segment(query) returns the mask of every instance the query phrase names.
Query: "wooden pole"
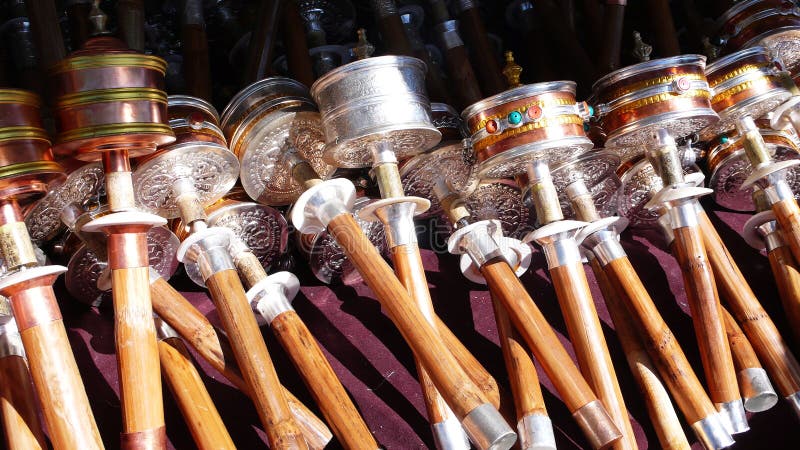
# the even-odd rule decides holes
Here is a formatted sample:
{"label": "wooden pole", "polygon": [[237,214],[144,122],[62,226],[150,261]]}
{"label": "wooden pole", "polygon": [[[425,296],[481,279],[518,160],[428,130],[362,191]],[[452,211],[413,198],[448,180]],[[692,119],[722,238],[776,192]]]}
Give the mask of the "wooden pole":
{"label": "wooden pole", "polygon": [[768,256],[770,264],[778,289],[784,312],[794,334],[795,341],[800,343],[800,271],[791,253],[791,251],[787,246],[783,245],[775,248],[768,252]]}
{"label": "wooden pole", "polygon": [[794,198],[789,198],[777,202],[772,205],[772,210],[782,230],[782,234],[792,253],[796,261],[800,261],[800,208]]}
{"label": "wooden pole", "polygon": [[[5,437],[6,447],[10,450],[35,450],[48,449],[39,419],[36,397],[24,353],[20,348],[0,358],[0,410]],[[19,341],[19,334],[14,331],[13,336],[2,337],[2,339],[14,339]],[[6,349],[14,349],[14,347],[21,347],[21,341],[18,345],[12,344],[7,346]]]}

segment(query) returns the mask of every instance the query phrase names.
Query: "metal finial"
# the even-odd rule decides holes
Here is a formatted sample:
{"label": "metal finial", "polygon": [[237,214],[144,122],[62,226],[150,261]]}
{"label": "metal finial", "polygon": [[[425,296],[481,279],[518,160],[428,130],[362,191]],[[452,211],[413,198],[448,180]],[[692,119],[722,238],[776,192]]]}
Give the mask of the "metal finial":
{"label": "metal finial", "polygon": [[634,43],[633,56],[641,62],[649,61],[653,48],[651,45],[647,44],[642,40],[641,35],[637,30],[633,32]]}
{"label": "metal finial", "polygon": [[357,45],[353,48],[353,52],[358,60],[365,59],[371,57],[375,50],[375,48],[367,39],[366,35],[366,31],[363,27],[357,30],[358,36],[358,40]]}
{"label": "metal finial", "polygon": [[93,26],[92,36],[95,36],[109,34],[109,32],[106,28],[108,17],[100,8],[99,3],[101,2],[98,0],[94,0],[89,15],[89,19]]}
{"label": "metal finial", "polygon": [[517,64],[514,59],[512,51],[505,51],[504,55],[506,63],[502,71],[502,72],[506,79],[509,88],[513,88],[517,87],[521,85],[520,78],[522,70],[523,71],[522,67]]}
{"label": "metal finial", "polygon": [[719,57],[720,53],[720,49],[717,45],[712,44],[710,38],[707,36],[703,36],[702,40],[702,44],[704,49],[704,53],[706,56],[708,61],[710,62],[715,60]]}

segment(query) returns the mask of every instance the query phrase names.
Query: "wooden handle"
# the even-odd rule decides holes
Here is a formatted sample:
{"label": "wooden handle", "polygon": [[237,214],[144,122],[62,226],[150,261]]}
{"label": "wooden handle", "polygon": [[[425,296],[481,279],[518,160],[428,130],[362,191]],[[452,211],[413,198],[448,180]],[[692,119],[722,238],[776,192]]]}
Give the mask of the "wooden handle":
{"label": "wooden handle", "polygon": [[800,365],[768,315],[761,305],[721,239],[706,213],[702,212],[698,215],[705,245],[715,278],[719,286],[720,295],[726,302],[732,314],[740,325],[757,354],[759,360],[763,363],[782,395],[786,396],[800,391]]}
{"label": "wooden handle", "polygon": [[39,420],[36,398],[27,365],[24,356],[10,355],[0,359],[0,409],[5,437],[6,447],[10,450],[35,450],[48,448],[42,430]]}
{"label": "wooden handle", "polygon": [[280,13],[281,8],[284,1],[280,0],[261,0],[261,5],[258,14],[258,23],[250,38],[248,52],[248,57],[243,76],[244,74],[243,84],[249,84],[260,80],[271,74],[271,65],[273,61],[273,51],[279,25]]}
{"label": "wooden handle", "polygon": [[623,433],[623,439],[616,444],[623,448],[636,449],[635,439],[626,408],[604,336],[600,322],[582,264],[577,262],[554,267],[549,270],[566,326],[577,357],[579,366],[586,380],[608,411],[614,421]]}
{"label": "wooden handle", "polygon": [[309,54],[309,49],[306,40],[305,29],[302,18],[295,1],[287,1],[284,6],[283,17],[283,41],[286,48],[286,54],[288,67],[291,77],[310,87],[316,79],[313,71],[311,58]]}
{"label": "wooden handle", "polygon": [[[250,392],[242,377],[229,343],[224,335],[217,332],[213,325],[182,295],[177,291],[163,278],[158,278],[151,282],[151,289],[154,311],[166,322],[206,361],[246,395],[250,396]],[[281,390],[286,398],[295,419],[310,447],[317,449],[323,449],[332,438],[331,432],[323,422],[282,385]]]}
{"label": "wooden handle", "polygon": [[170,338],[159,341],[158,346],[161,366],[164,377],[174,397],[197,446],[202,449],[232,449],[236,448],[197,370],[193,364],[190,355],[183,342],[178,338]]}
{"label": "wooden handle", "polygon": [[81,47],[91,34],[92,28],[89,18],[92,5],[92,0],[80,2],[78,1],[70,2],[66,7],[66,13],[69,25],[70,37],[72,48],[76,49]]}
{"label": "wooden handle", "polygon": [[381,37],[381,42],[386,54],[398,55],[413,56],[413,51],[409,40],[406,34],[394,0],[385,1],[383,0],[369,0],[369,6],[375,16],[379,33]]}
{"label": "wooden handle", "polygon": [[36,48],[40,58],[40,67],[45,71],[49,69],[66,57],[66,51],[61,32],[58,16],[54,2],[47,0],[26,0],[25,5],[31,23],[31,27],[35,42]]}
{"label": "wooden handle", "polygon": [[677,37],[677,33],[674,24],[668,0],[646,0],[646,7],[648,11],[649,20],[648,22],[652,28],[654,36],[655,55],[659,58],[674,56],[681,54],[680,46]]}
{"label": "wooden handle", "polygon": [[66,333],[51,284],[55,280],[55,275],[41,285],[29,288],[8,296],[11,302],[28,360],[31,375],[49,436],[54,448],[75,449],[102,449],[103,446]]}
{"label": "wooden handle", "polygon": [[502,70],[495,51],[489,41],[484,23],[478,8],[474,7],[462,10],[458,15],[459,29],[466,46],[470,51],[473,59],[477,62],[474,67],[481,91],[486,96],[491,96],[506,90],[506,82],[502,74]]}
{"label": "wooden handle", "polygon": [[711,400],[716,404],[727,403],[739,399],[738,384],[724,327],[717,288],[703,241],[703,236],[698,227],[688,226],[674,229],[674,240],[672,246],[672,251],[681,268],[686,293]]}
{"label": "wooden handle", "polygon": [[493,296],[502,303],[514,325],[520,333],[554,385],[569,411],[573,413],[583,406],[597,399],[575,364],[542,314],[505,260],[500,258],[487,262],[481,269]]}
{"label": "wooden handle", "polygon": [[181,31],[183,58],[183,72],[188,94],[211,102],[211,82],[210,67],[207,37],[202,13],[203,9],[202,0],[186,0],[182,8],[190,13],[184,15]]}
{"label": "wooden handle", "polygon": [[532,360],[519,335],[513,327],[507,312],[499,300],[492,296],[493,306],[500,340],[500,344],[509,378],[510,387],[513,395],[517,421],[530,414],[547,415],[546,407],[543,398],[537,372]]}
{"label": "wooden handle", "polygon": [[621,47],[625,10],[625,4],[616,2],[606,2],[603,15],[603,35],[601,46],[598,65],[601,72],[605,74],[617,69],[620,63]]}
{"label": "wooden handle", "polygon": [[117,5],[117,13],[120,37],[125,41],[129,48],[143,53],[145,48],[144,5],[144,0],[120,0]]}
{"label": "wooden handle", "polygon": [[434,318],[436,323],[435,328],[445,345],[451,352],[469,377],[484,394],[491,404],[496,405],[501,404],[499,387],[495,379],[483,366],[441,319],[437,314]]}
{"label": "wooden handle", "polygon": [[149,285],[149,267],[144,267],[112,269],[112,289],[115,324],[115,337],[120,383],[120,395],[123,419],[123,435],[140,436],[145,433],[153,435],[152,439],[158,439],[155,435],[159,433],[165,438],[161,379],[158,350],[155,329],[153,322]]}
{"label": "wooden handle", "polygon": [[[639,336],[643,341],[664,382],[688,423],[692,424],[717,412],[675,337],[665,322],[627,257],[615,259],[603,267],[603,278],[607,278],[613,287],[616,294],[626,307],[626,311],[631,317],[630,321],[619,324],[614,320],[616,332],[627,322],[635,326]],[[607,303],[615,301],[613,295],[609,295],[605,298]]]}
{"label": "wooden handle", "polygon": [[452,89],[454,100],[454,107],[460,111],[484,98],[478,83],[477,78],[469,59],[466,47],[462,45],[451,48],[445,50],[444,55],[446,69],[450,83],[452,83]]}
{"label": "wooden handle", "polygon": [[723,317],[735,367],[737,371],[739,371],[750,368],[762,368],[757,356],[751,344],[731,314],[723,307]]}
{"label": "wooden handle", "polygon": [[295,311],[287,311],[274,318],[270,325],[297,369],[340,443],[347,448],[354,449],[375,450],[378,445],[317,343]]}
{"label": "wooden handle", "polygon": [[[631,315],[598,261],[596,258],[590,258],[591,265],[627,360],[630,369],[642,395],[650,419],[656,432],[661,448],[675,450],[689,450],[690,446],[665,387],[637,332],[641,327]],[[704,397],[708,414],[714,414],[714,409],[695,377],[694,383]],[[686,363],[683,353],[678,346],[678,357]]]}
{"label": "wooden handle", "polygon": [[794,334],[795,342],[800,342],[800,272],[788,246],[780,246],[769,252],[768,256],[773,274],[776,282],[783,307],[784,312]]}
{"label": "wooden handle", "polygon": [[246,382],[270,443],[270,448],[279,449],[300,449],[308,447],[288,408],[287,402],[280,388],[278,377],[254,316],[251,310],[237,272],[231,268],[213,274],[205,281],[217,309],[222,324],[228,335],[235,358]]}
{"label": "wooden handle", "polygon": [[337,241],[379,300],[391,319],[428,372],[435,385],[459,419],[463,418],[474,409],[487,402],[485,396],[472,382],[444,344],[436,331],[428,322],[400,282],[355,221],[351,214],[341,214],[331,219],[327,229]]}
{"label": "wooden handle", "polygon": [[790,249],[796,261],[800,261],[800,209],[797,203],[794,199],[786,199],[772,205],[772,209],[781,228],[783,237]]}

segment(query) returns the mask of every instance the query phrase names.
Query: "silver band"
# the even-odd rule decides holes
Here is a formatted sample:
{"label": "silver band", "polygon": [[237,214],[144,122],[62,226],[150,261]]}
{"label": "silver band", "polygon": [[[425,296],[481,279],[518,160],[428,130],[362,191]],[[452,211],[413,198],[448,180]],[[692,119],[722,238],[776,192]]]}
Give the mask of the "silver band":
{"label": "silver band", "polygon": [[582,244],[584,248],[588,249],[594,254],[601,266],[606,266],[612,261],[627,256],[618,239],[617,233],[607,229],[596,232],[585,238]]}
{"label": "silver band", "polygon": [[459,245],[463,251],[469,255],[475,265],[479,268],[494,258],[501,257],[505,259],[503,252],[495,238],[489,233],[487,227],[479,227],[474,229],[470,232],[463,236]]}
{"label": "silver band", "polygon": [[714,404],[723,420],[723,424],[727,426],[730,434],[738,434],[746,432],[750,429],[748,424],[742,399],[737,399],[726,403]]}
{"label": "silver band", "polygon": [[689,201],[682,201],[679,203],[672,205],[668,213],[669,214],[671,226],[673,230],[686,227],[695,227],[699,225],[696,208],[694,204],[697,201],[693,199]]}
{"label": "silver band", "polygon": [[457,47],[463,47],[464,43],[458,32],[458,24],[457,20],[447,20],[436,25],[435,28],[439,43],[446,51]]}
{"label": "silver band", "polygon": [[530,414],[523,417],[517,424],[518,435],[521,450],[556,450],[556,443],[552,423],[549,417],[543,414]]}
{"label": "silver band", "polygon": [[690,425],[691,426],[697,438],[706,449],[721,449],[732,446],[735,442],[724,424],[725,420],[720,417],[719,413],[715,413]]}
{"label": "silver band", "polygon": [[21,340],[21,338],[16,322],[13,317],[8,317],[6,322],[0,326],[0,358],[4,358],[10,356],[16,356],[27,357]]}
{"label": "silver band", "polygon": [[577,242],[571,234],[567,235],[566,233],[559,237],[557,236],[553,241],[542,244],[542,249],[545,254],[549,269],[565,265],[568,265],[582,262],[582,257]]}
{"label": "silver band", "polygon": [[414,202],[398,202],[375,209],[375,213],[380,219],[384,225],[385,233],[389,249],[402,245],[411,245],[417,243],[416,229],[413,217],[416,206]]}
{"label": "silver band", "polygon": [[471,448],[468,437],[457,418],[453,414],[449,418],[442,422],[432,424],[432,430],[435,446],[438,450],[468,450]]}
{"label": "silver band", "polygon": [[488,402],[475,408],[466,415],[462,421],[462,425],[473,444],[480,449],[508,449],[513,445],[516,440],[517,436],[496,408]]}

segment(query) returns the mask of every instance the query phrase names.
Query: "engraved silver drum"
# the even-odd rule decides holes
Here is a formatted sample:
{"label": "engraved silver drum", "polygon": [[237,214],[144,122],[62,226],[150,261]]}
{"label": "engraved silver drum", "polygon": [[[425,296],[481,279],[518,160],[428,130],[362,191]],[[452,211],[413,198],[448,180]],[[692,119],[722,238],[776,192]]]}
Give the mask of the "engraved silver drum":
{"label": "engraved silver drum", "polygon": [[619,158],[614,152],[607,150],[599,150],[586,153],[573,160],[566,162],[560,166],[551,168],[551,174],[555,185],[558,191],[562,210],[565,218],[574,218],[574,212],[565,191],[568,186],[577,181],[582,181],[592,196],[597,210],[602,218],[613,216],[617,214],[616,207],[618,194],[621,183],[615,172],[619,164]]}

